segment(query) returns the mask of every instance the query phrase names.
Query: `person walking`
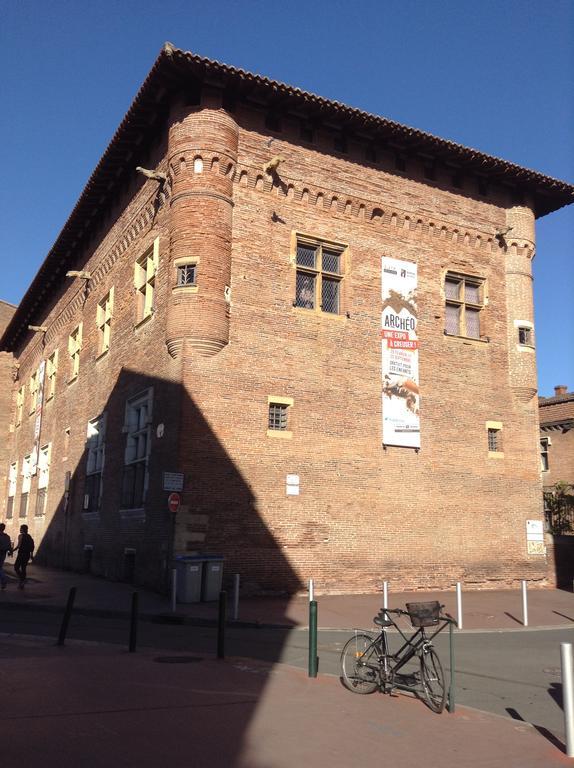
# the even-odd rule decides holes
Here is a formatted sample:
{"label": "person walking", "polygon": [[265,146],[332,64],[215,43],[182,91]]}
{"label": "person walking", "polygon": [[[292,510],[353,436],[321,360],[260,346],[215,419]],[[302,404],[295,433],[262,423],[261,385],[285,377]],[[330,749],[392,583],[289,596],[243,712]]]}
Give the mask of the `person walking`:
{"label": "person walking", "polygon": [[4,571],[4,564],[6,556],[12,552],[12,543],[10,537],[5,532],[5,524],[0,522],[0,579],[1,589],[4,590],[8,584],[8,580]]}
{"label": "person walking", "polygon": [[32,559],[35,545],[33,540],[28,531],[28,526],[24,524],[20,526],[20,534],[18,538],[17,546],[13,548],[12,552],[19,551],[14,565],[14,569],[19,578],[19,588],[23,590],[26,580],[26,570],[28,562]]}

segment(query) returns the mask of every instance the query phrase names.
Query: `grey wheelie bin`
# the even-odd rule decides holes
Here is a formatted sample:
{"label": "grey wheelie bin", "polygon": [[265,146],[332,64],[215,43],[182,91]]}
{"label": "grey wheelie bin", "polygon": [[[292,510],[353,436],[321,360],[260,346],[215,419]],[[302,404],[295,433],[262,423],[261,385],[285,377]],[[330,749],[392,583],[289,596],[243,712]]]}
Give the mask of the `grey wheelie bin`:
{"label": "grey wheelie bin", "polygon": [[200,602],[202,594],[203,568],[204,558],[201,556],[183,555],[175,557],[175,562],[177,573],[177,601],[181,603],[193,603]]}
{"label": "grey wheelie bin", "polygon": [[203,555],[203,577],[202,602],[215,601],[219,599],[219,594],[222,588],[223,566],[223,556],[215,555]]}

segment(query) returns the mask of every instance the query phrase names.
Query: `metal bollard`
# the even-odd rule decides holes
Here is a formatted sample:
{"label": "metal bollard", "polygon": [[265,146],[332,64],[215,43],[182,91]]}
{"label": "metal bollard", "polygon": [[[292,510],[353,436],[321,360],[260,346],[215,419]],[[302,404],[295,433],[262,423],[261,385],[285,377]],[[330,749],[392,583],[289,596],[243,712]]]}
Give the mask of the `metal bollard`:
{"label": "metal bollard", "polygon": [[136,651],[137,639],[138,608],[138,592],[133,592],[132,597],[130,623],[129,646],[129,652],[132,653]]}
{"label": "metal bollard", "polygon": [[233,605],[233,620],[236,621],[238,620],[239,610],[239,601],[240,579],[240,575],[235,573],[234,580]]}
{"label": "metal bollard", "polygon": [[221,591],[219,595],[219,611],[218,616],[217,639],[217,659],[225,659],[225,631],[226,615],[227,595],[227,591]]}
{"label": "metal bollard", "polygon": [[171,585],[171,609],[174,614],[176,612],[177,596],[177,569],[172,569],[171,574],[172,574]]}
{"label": "metal bollard", "polygon": [[561,661],[564,717],[566,740],[566,753],[568,757],[574,757],[574,685],[572,655],[572,644],[568,643],[561,643]]}
{"label": "metal bollard", "polygon": [[449,640],[450,662],[450,682],[447,708],[449,713],[454,713],[455,709],[455,664],[454,641],[454,623],[451,621],[449,625]]}
{"label": "metal bollard", "polygon": [[67,603],[61,625],[57,645],[60,646],[64,646],[68,627],[72,612],[76,593],[76,587],[71,587],[69,593]]}
{"label": "metal bollard", "polygon": [[462,592],[461,583],[457,581],[456,588],[457,610],[457,627],[460,631],[463,627],[462,601]]}
{"label": "metal bollard", "polygon": [[523,626],[528,627],[528,614],[527,591],[527,581],[523,580],[521,581],[522,588],[522,598],[523,620]]}
{"label": "metal bollard", "polygon": [[317,678],[318,663],[317,650],[317,602],[313,600],[309,604],[309,649],[308,672],[308,677]]}
{"label": "metal bollard", "polygon": [[383,585],[383,608],[386,609],[389,607],[388,604],[388,582],[384,580]]}

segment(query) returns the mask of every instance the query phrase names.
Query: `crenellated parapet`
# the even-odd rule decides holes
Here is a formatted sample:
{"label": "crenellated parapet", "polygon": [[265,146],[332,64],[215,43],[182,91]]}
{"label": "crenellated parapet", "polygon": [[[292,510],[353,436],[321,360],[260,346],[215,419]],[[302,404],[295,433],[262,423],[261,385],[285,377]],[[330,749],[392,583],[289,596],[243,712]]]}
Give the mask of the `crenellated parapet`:
{"label": "crenellated parapet", "polygon": [[168,149],[168,167],[171,180],[170,211],[170,271],[172,286],[167,318],[167,348],[172,357],[177,357],[185,343],[198,354],[210,356],[220,351],[229,342],[229,294],[231,278],[231,259],[233,204],[233,184],[237,160],[238,140],[238,126],[232,117],[222,109],[217,94],[205,93],[201,107],[178,105],[172,110]]}

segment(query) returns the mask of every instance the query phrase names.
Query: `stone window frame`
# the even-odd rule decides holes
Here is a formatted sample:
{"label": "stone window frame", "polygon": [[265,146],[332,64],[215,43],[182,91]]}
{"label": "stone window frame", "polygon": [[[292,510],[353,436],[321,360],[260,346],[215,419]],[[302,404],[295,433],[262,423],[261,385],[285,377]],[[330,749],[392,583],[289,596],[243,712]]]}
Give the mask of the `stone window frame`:
{"label": "stone window frame", "polygon": [[78,378],[80,367],[80,353],[82,348],[83,322],[80,322],[70,334],[68,338],[68,352],[70,360],[70,376],[68,380],[68,384],[72,383]]}
{"label": "stone window frame", "polygon": [[16,407],[16,427],[22,423],[24,407],[25,397],[25,385],[23,385],[17,390]]}
{"label": "stone window frame", "polygon": [[56,349],[47,357],[46,364],[46,380],[47,384],[46,391],[46,403],[54,397],[56,389],[56,380],[58,368],[58,349]]}
{"label": "stone window frame", "polygon": [[[294,433],[289,429],[291,421],[291,410],[294,405],[294,399],[288,397],[269,395],[267,399],[267,431],[266,433],[268,437],[284,439],[291,439]],[[285,427],[270,428],[270,418],[273,406],[278,406],[284,408],[286,412],[285,417]]]}
{"label": "stone window frame", "polygon": [[28,454],[24,456],[21,473],[22,478],[20,498],[19,518],[26,518],[27,516],[32,474],[32,454]]}
{"label": "stone window frame", "polygon": [[521,320],[514,320],[514,326],[516,330],[516,346],[519,351],[534,351],[535,347],[534,338],[534,325],[531,321]]}
{"label": "stone window frame", "polygon": [[[488,340],[484,333],[484,311],[488,304],[488,286],[486,277],[452,269],[448,269],[444,272],[442,284],[442,292],[445,304],[445,320],[444,335],[451,338],[459,338],[476,342],[483,342]],[[458,333],[451,333],[447,327],[447,319],[448,307],[457,307],[460,311],[458,325]],[[478,314],[478,335],[469,335],[466,320],[467,309]],[[479,302],[469,301],[466,297],[465,289],[467,284],[479,289]],[[459,287],[458,297],[448,294],[446,286],[449,283],[458,283]]]}
{"label": "stone window frame", "polygon": [[487,437],[488,457],[498,459],[504,458],[503,443],[502,441],[503,423],[498,421],[487,421],[485,426],[486,426]]}
{"label": "stone window frame", "polygon": [[14,500],[17,492],[18,472],[18,460],[9,464],[8,479],[7,506],[6,509],[6,519],[12,519],[14,510]]}
{"label": "stone window frame", "polygon": [[549,448],[552,443],[550,437],[540,437],[540,454],[541,472],[548,472],[550,468],[549,465]]}
{"label": "stone window frame", "polygon": [[29,415],[35,414],[36,409],[38,400],[39,384],[39,370],[37,370],[30,376],[29,387],[29,393],[30,397],[29,408]]}
{"label": "stone window frame", "polygon": [[107,412],[103,412],[96,417],[88,421],[86,432],[86,462],[83,506],[81,510],[85,513],[98,513],[100,509],[103,486],[102,482],[105,460],[106,432],[107,428]]}
{"label": "stone window frame", "polygon": [[39,449],[38,455],[37,474],[37,486],[36,501],[34,517],[43,517],[45,514],[49,482],[49,478],[51,455],[51,443],[48,443]]}
{"label": "stone window frame", "polygon": [[[347,291],[348,276],[350,269],[350,249],[348,244],[298,231],[293,231],[291,237],[290,262],[294,272],[293,298],[292,305],[294,310],[301,313],[318,315],[323,318],[346,319]],[[339,273],[331,272],[322,268],[322,263],[314,268],[297,263],[297,250],[299,245],[306,246],[317,249],[317,260],[322,259],[323,249],[339,255],[340,259]],[[313,307],[297,305],[297,274],[313,275],[315,279],[313,302]],[[338,312],[324,311],[321,304],[322,298],[322,284],[325,274],[328,279],[338,283]]]}
{"label": "stone window frame", "polygon": [[155,311],[155,301],[156,279],[159,266],[159,245],[160,239],[158,236],[153,242],[134,263],[134,288],[136,296],[136,327],[150,318]]}
{"label": "stone window frame", "polygon": [[[149,482],[149,461],[151,453],[153,405],[153,386],[126,400],[123,432],[126,436],[126,442],[124,454],[124,468],[122,482],[122,494],[120,506],[121,510],[143,510]],[[134,484],[130,495],[130,504],[123,503],[126,498],[126,479],[133,469],[137,479],[137,465],[141,465],[143,472],[140,476],[142,485],[140,494]],[[139,445],[145,440],[145,450],[142,456],[139,456]],[[140,410],[145,406],[145,423],[140,423],[142,420]],[[137,498],[141,503],[133,505]]]}
{"label": "stone window frame", "polygon": [[105,296],[99,301],[96,310],[96,323],[98,331],[98,359],[106,354],[110,349],[111,331],[111,321],[113,316],[114,302],[114,287],[112,286]]}

